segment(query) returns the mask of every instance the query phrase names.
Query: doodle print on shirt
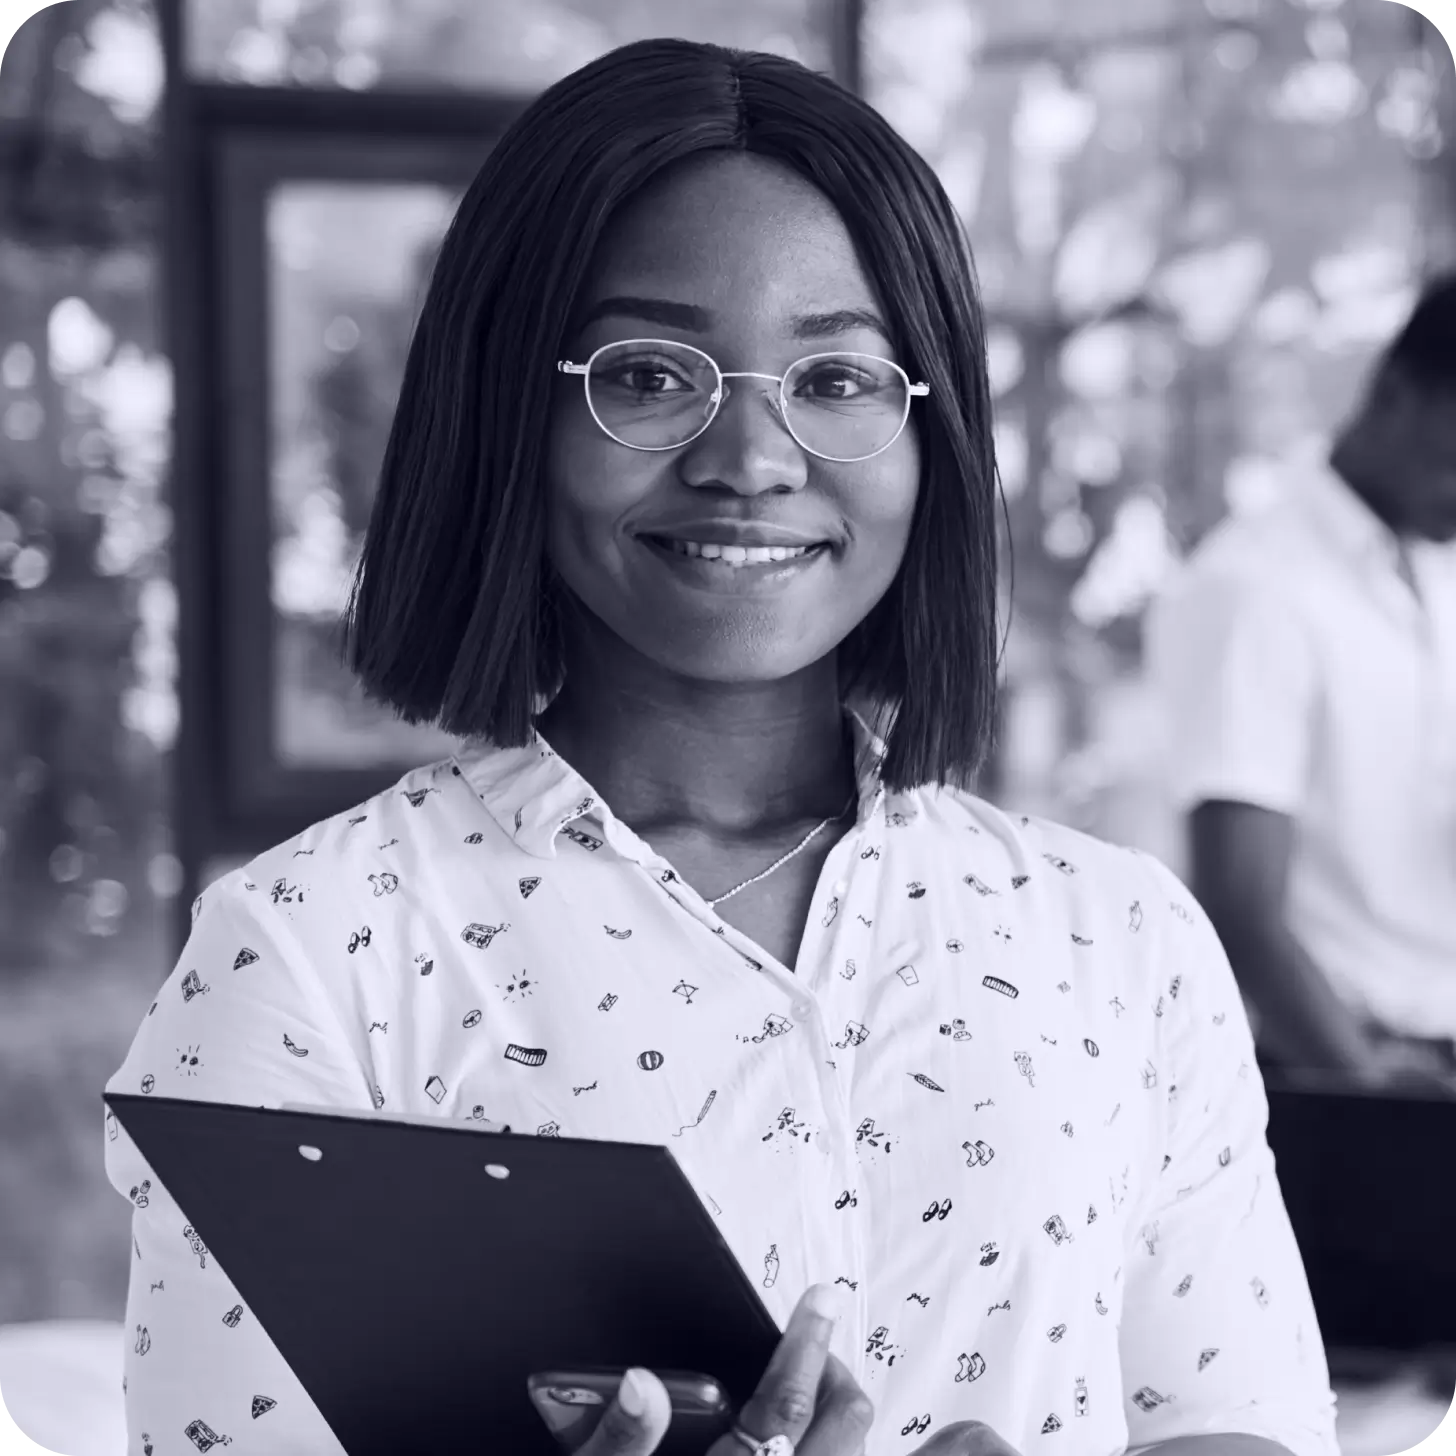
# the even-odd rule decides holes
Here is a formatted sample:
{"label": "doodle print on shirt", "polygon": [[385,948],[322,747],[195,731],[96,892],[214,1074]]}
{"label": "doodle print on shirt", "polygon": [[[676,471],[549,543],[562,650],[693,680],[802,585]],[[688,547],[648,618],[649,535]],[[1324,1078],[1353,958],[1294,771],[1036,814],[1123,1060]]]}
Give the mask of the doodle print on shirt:
{"label": "doodle print on shirt", "polygon": [[891,1150],[892,1142],[885,1131],[877,1129],[875,1119],[870,1116],[861,1121],[856,1130],[855,1137],[856,1150],[862,1144],[877,1152],[883,1151],[887,1153]]}
{"label": "doodle print on shirt", "polygon": [[[1018,821],[960,789],[889,791],[865,773],[858,818],[829,850],[794,975],[720,920],[596,800],[591,819],[560,827],[563,809],[594,797],[570,767],[535,744],[513,751],[472,743],[436,771],[418,770],[364,804],[222,876],[205,891],[172,982],[145,1018],[114,1088],[254,1106],[293,1102],[359,1104],[489,1131],[669,1144],[777,1323],[811,1281],[843,1284],[857,1302],[834,1338],[881,1408],[865,1456],[905,1456],[938,1428],[983,1419],[1022,1455],[1116,1449],[1202,1429],[1249,1430],[1301,1456],[1338,1456],[1316,1337],[1306,1301],[1276,1184],[1263,1178],[1258,1070],[1237,989],[1207,921],[1161,865],[1040,820]],[[109,1176],[129,1204],[137,1269],[127,1307],[129,1429],[157,1431],[160,1456],[200,1449],[184,1428],[232,1454],[256,1420],[269,1450],[343,1453],[213,1260],[114,1117],[103,1135]],[[296,874],[300,849],[312,851],[307,887]],[[1158,1223],[1155,1259],[1137,1234]]]}
{"label": "doodle print on shirt", "polygon": [[781,1014],[774,1012],[764,1019],[762,1030],[755,1036],[738,1036],[738,1040],[760,1045],[766,1040],[783,1036],[793,1029],[793,1023]]}
{"label": "doodle print on shirt", "polygon": [[701,1109],[697,1116],[691,1123],[685,1124],[673,1133],[673,1137],[681,1137],[684,1132],[691,1128],[695,1128],[700,1125],[715,1101],[717,1094],[716,1089],[709,1092]]}
{"label": "doodle print on shirt", "polygon": [[518,1063],[527,1067],[538,1067],[544,1064],[547,1058],[547,1050],[542,1048],[527,1048],[511,1042],[505,1049],[503,1054],[506,1060]]}
{"label": "doodle print on shirt", "polygon": [[986,1362],[979,1352],[970,1354],[962,1353],[958,1356],[960,1368],[954,1378],[957,1383],[972,1382],[981,1378],[986,1369]]}
{"label": "doodle print on shirt", "polygon": [[506,924],[496,926],[472,922],[461,931],[461,939],[467,944],[482,950],[489,949],[495,937],[509,930],[510,926]]}
{"label": "doodle print on shirt", "polygon": [[535,994],[537,980],[524,971],[508,979],[504,986],[496,982],[496,987],[501,993],[503,1001],[512,1002],[519,998],[526,998]]}
{"label": "doodle print on shirt", "polygon": [[901,1347],[889,1340],[889,1331],[887,1326],[879,1325],[871,1332],[866,1347],[866,1354],[872,1356],[877,1361],[893,1366],[896,1360],[902,1353]]}
{"label": "doodle print on shirt", "polygon": [[199,1267],[206,1268],[207,1250],[200,1237],[191,1226],[187,1224],[182,1231],[183,1237],[188,1243],[193,1253],[199,1260]]}
{"label": "doodle print on shirt", "polygon": [[967,1154],[967,1167],[985,1166],[991,1162],[995,1155],[993,1149],[982,1140],[978,1140],[973,1143],[969,1141],[961,1143],[962,1148]]}
{"label": "doodle print on shirt", "polygon": [[199,1452],[208,1452],[215,1446],[227,1446],[233,1444],[230,1436],[216,1434],[206,1422],[200,1419],[194,1419],[184,1428],[184,1435],[195,1445]]}

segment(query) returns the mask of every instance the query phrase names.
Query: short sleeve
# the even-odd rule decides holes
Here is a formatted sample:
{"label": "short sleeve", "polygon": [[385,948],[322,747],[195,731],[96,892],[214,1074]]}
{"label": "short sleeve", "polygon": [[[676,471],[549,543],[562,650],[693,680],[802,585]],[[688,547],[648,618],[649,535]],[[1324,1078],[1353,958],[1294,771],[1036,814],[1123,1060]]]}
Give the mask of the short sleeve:
{"label": "short sleeve", "polygon": [[1304,800],[1317,687],[1317,661],[1306,626],[1285,594],[1253,574],[1197,562],[1150,614],[1147,649],[1150,677],[1163,716],[1167,779],[1175,802],[1184,810],[1211,799],[1238,801],[1281,813],[1293,813]]}
{"label": "short sleeve", "polygon": [[[124,1361],[129,1455],[205,1447],[207,1440],[226,1438],[238,1456],[252,1450],[275,1456],[320,1456],[343,1449],[186,1216],[156,1178],[114,1114],[105,1115],[105,1164],[111,1184],[134,1205]],[[277,1108],[287,1101],[360,1110],[372,1106],[364,1065],[321,996],[311,991],[313,975],[283,916],[263,892],[249,889],[240,870],[205,892],[181,958],[145,1017],[123,1064],[106,1090]]]}
{"label": "short sleeve", "polygon": [[1287,1215],[1266,1133],[1268,1106],[1245,1013],[1226,957],[1213,930],[1185,887],[1159,862],[1139,855],[1155,883],[1149,902],[1159,908],[1164,1032],[1171,1084],[1163,1167],[1135,1223],[1125,1261],[1124,1310],[1120,1341],[1130,1451],[1188,1434],[1245,1433],[1277,1441],[1297,1456],[1338,1456],[1326,1358],[1302,1261]]}

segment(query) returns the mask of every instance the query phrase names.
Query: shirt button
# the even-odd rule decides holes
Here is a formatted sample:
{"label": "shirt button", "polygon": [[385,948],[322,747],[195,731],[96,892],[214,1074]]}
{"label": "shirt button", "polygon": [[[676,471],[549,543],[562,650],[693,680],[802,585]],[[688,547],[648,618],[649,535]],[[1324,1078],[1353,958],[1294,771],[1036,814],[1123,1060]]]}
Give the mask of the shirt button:
{"label": "shirt button", "polygon": [[832,891],[835,896],[842,896],[848,892],[848,882],[842,879],[837,881],[833,884]]}
{"label": "shirt button", "polygon": [[794,1002],[791,1008],[792,1013],[797,1017],[801,1019],[807,1019],[812,1013],[814,1009],[812,1003],[805,1001]]}

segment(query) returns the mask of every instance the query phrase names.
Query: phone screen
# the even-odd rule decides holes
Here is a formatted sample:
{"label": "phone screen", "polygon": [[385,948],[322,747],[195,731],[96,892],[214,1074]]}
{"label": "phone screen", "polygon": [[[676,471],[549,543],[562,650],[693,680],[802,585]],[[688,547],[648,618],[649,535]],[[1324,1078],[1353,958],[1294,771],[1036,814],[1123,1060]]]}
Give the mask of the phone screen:
{"label": "phone screen", "polygon": [[[625,1370],[579,1370],[538,1371],[528,1379],[528,1393],[539,1414],[565,1451],[576,1451],[586,1442],[615,1394]],[[656,1450],[656,1456],[699,1456],[730,1426],[732,1413],[723,1390],[713,1377],[696,1372],[656,1371],[670,1398],[672,1417],[668,1433]]]}

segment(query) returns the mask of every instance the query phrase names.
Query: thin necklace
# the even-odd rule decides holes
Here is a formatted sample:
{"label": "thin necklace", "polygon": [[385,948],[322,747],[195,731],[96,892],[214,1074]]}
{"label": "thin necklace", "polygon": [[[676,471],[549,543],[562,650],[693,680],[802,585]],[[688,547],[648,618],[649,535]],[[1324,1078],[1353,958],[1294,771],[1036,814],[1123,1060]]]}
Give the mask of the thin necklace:
{"label": "thin necklace", "polygon": [[718,897],[708,900],[707,904],[714,907],[752,885],[764,879],[798,855],[821,833],[832,824],[845,816],[856,802],[858,793],[852,793],[844,808],[836,815],[823,820],[817,825],[791,850],[760,873],[744,881]]}

